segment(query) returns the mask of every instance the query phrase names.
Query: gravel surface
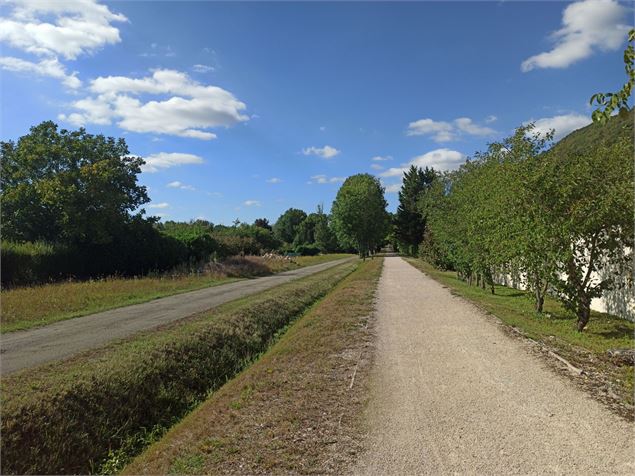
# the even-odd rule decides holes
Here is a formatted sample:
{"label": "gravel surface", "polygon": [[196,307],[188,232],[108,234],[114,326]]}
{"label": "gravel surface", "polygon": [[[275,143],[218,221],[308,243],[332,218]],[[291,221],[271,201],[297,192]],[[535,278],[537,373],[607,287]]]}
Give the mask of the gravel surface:
{"label": "gravel surface", "polygon": [[370,402],[367,412],[368,432],[366,450],[353,472],[360,474],[577,474],[635,474],[635,427],[614,414],[547,367],[545,363],[528,352],[524,344],[505,335],[487,315],[397,257],[388,257],[385,261],[377,297],[377,350]]}
{"label": "gravel surface", "polygon": [[40,328],[9,333],[1,336],[0,345],[0,362],[2,375],[72,356],[77,353],[95,348],[114,340],[128,337],[136,333],[178,320],[213,308],[224,303],[254,294],[274,287],[327,269],[349,261],[354,258],[346,258],[281,273],[270,276],[231,283],[179,294],[140,304],[128,306],[59,322]]}

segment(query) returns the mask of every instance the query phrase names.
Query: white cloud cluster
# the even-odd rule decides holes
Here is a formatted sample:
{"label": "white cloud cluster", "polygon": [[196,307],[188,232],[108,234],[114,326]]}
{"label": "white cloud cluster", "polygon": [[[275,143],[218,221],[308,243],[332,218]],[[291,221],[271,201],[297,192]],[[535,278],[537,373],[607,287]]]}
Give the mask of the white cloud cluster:
{"label": "white cloud cluster", "polygon": [[534,121],[528,121],[534,123],[535,127],[534,131],[541,134],[545,134],[554,129],[554,141],[557,141],[564,137],[570,133],[591,123],[592,122],[590,116],[578,114],[567,114],[565,115],[561,115],[539,119]]}
{"label": "white cloud cluster", "polygon": [[374,163],[370,165],[370,168],[374,170],[382,170],[385,168],[381,165],[376,163]]}
{"label": "white cloud cluster", "polygon": [[312,176],[310,181],[307,183],[311,184],[315,183],[316,184],[328,184],[341,183],[345,181],[345,177],[327,177],[326,175],[320,174],[318,175]]}
{"label": "white cloud cluster", "polygon": [[201,64],[195,64],[192,68],[193,71],[199,73],[206,73],[215,71],[215,67],[207,65]]}
{"label": "white cloud cluster", "polygon": [[272,184],[277,184],[282,182],[282,179],[275,177],[269,179],[265,182]]}
{"label": "white cloud cluster", "polygon": [[381,177],[402,177],[403,173],[412,165],[422,168],[428,167],[433,168],[438,171],[443,171],[455,169],[462,164],[466,160],[466,156],[460,152],[445,148],[437,149],[416,157],[400,167],[393,167],[380,174]]}
{"label": "white cloud cluster", "polygon": [[201,164],[205,162],[201,157],[193,154],[183,153],[173,153],[161,152],[159,153],[150,155],[144,158],[146,163],[141,167],[143,172],[154,173],[160,170],[188,164]]}
{"label": "white cloud cluster", "polygon": [[244,203],[244,205],[249,207],[252,206],[259,207],[261,206],[261,202],[257,200],[246,200]]}
{"label": "white cloud cluster", "polygon": [[[96,95],[76,101],[72,104],[76,111],[68,115],[62,114],[58,118],[79,126],[91,123],[106,125],[115,120],[120,128],[133,132],[163,134],[207,140],[216,138],[215,134],[204,129],[222,126],[227,127],[250,118],[242,113],[247,107],[229,92],[219,87],[201,84],[193,80],[185,73],[173,70],[154,70],[151,77],[133,78],[122,76],[99,77],[91,82],[90,91]],[[145,98],[139,99],[140,95],[171,96],[167,99],[151,100]]]}
{"label": "white cloud cluster", "polygon": [[303,155],[314,155],[326,159],[332,158],[341,153],[341,151],[335,148],[328,145],[324,145],[326,146],[320,148],[318,147],[309,147],[302,150]]}
{"label": "white cloud cluster", "polygon": [[164,209],[169,208],[170,204],[166,202],[162,202],[160,203],[152,204],[148,205],[148,208],[155,209]]}
{"label": "white cloud cluster", "polygon": [[112,23],[128,21],[124,15],[111,12],[107,6],[99,4],[94,0],[68,0],[64,1],[48,0],[31,1],[27,0],[8,0],[11,9],[8,15],[0,18],[0,41],[41,59],[36,61],[8,56],[0,58],[0,68],[11,71],[22,72],[59,79],[69,88],[80,88],[81,82],[74,73],[69,74],[59,59],[73,60],[81,55],[91,53],[106,45],[121,42],[119,31]]}
{"label": "white cloud cluster", "polygon": [[174,181],[169,183],[166,186],[169,188],[173,188],[185,190],[194,191],[197,189],[191,185],[188,185],[183,183],[179,181]]}
{"label": "white cloud cluster", "polygon": [[393,159],[393,157],[391,156],[375,156],[371,158],[371,161],[377,162],[384,161],[388,161]]}
{"label": "white cloud cluster", "polygon": [[[437,121],[427,118],[418,120],[410,123],[406,132],[408,136],[416,136],[421,135],[432,136],[433,140],[437,142],[449,142],[457,139],[462,135],[485,136],[495,134],[495,130],[489,127],[476,124],[472,119],[465,117],[460,117],[451,122],[441,121]],[[489,116],[490,123],[492,118],[493,116]]]}
{"label": "white cloud cluster", "polygon": [[552,50],[535,55],[525,60],[521,65],[521,71],[527,72],[537,68],[565,68],[574,63],[592,55],[595,50],[608,51],[619,49],[625,40],[630,27],[623,22],[628,9],[615,0],[583,0],[569,5],[563,10],[562,28],[552,33],[551,37],[556,43]]}

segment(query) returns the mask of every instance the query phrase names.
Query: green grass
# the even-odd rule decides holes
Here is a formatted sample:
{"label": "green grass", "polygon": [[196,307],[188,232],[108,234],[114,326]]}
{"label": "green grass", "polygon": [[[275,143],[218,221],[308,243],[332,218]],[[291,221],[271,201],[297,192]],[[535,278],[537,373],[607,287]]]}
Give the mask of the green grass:
{"label": "green grass", "polygon": [[141,303],[163,297],[235,281],[242,278],[266,275],[321,263],[350,256],[343,254],[329,254],[309,257],[295,257],[293,261],[249,259],[255,261],[246,266],[231,265],[208,274],[179,274],[174,276],[167,274],[157,277],[146,277],[134,279],[116,278],[78,282],[66,282],[2,290],[0,304],[0,332],[9,332],[47,325],[55,322],[129,305]]}
{"label": "green grass", "polygon": [[632,348],[635,343],[634,337],[635,325],[629,321],[605,314],[593,311],[587,328],[581,333],[575,330],[576,317],[565,310],[557,300],[548,297],[545,302],[543,314],[535,313],[533,296],[529,293],[499,285],[495,286],[494,296],[488,289],[484,290],[475,286],[471,286],[456,277],[456,273],[438,270],[423,261],[414,259],[405,259],[411,264],[450,288],[456,293],[474,302],[499,318],[504,322],[521,330],[531,338],[544,341],[557,339],[567,344],[583,348],[599,356],[606,356],[606,350],[618,348]]}
{"label": "green grass", "polygon": [[[150,442],[213,391],[248,365],[269,346],[281,330],[357,268],[359,262],[353,261],[222,306],[210,311],[65,360],[3,376],[1,444],[2,470],[8,474],[83,474],[101,467],[114,471],[145,444]],[[245,391],[237,401],[241,403],[250,396]]]}

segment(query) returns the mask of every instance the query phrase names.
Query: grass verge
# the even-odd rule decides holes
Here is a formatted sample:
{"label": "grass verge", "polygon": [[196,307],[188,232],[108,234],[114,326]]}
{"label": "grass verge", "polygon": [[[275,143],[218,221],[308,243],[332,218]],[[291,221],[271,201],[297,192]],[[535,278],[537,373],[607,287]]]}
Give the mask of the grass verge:
{"label": "grass verge", "polygon": [[[259,294],[229,303],[216,309],[67,360],[12,374],[3,379],[1,402],[1,474],[84,474],[98,469],[103,461],[116,454],[123,462],[133,453],[190,410],[207,395],[241,370],[266,348],[279,331],[300,315],[357,267],[357,261],[344,264]],[[117,469],[111,460],[110,470]]]}
{"label": "grass verge", "polygon": [[342,473],[360,450],[360,428],[358,418],[367,399],[367,379],[372,354],[371,331],[368,326],[373,307],[373,297],[381,270],[382,260],[367,260],[300,319],[255,363],[215,393],[157,443],[149,448],[124,470],[124,474],[307,474]]}
{"label": "grass verge", "polygon": [[624,416],[633,419],[633,367],[616,365],[607,355],[607,350],[620,348],[625,349],[635,347],[635,324],[623,319],[593,311],[587,328],[581,333],[576,331],[575,326],[576,318],[555,299],[547,297],[543,314],[536,313],[533,306],[533,296],[528,292],[497,285],[494,294],[475,286],[471,286],[457,278],[454,272],[441,271],[420,259],[404,258],[407,262],[449,288],[454,293],[471,301],[498,318],[505,324],[517,330],[523,335],[536,341],[546,349],[557,353],[585,372],[582,382],[594,395]]}
{"label": "grass verge", "polygon": [[138,278],[110,278],[79,282],[65,282],[3,290],[0,302],[0,332],[9,332],[42,326],[55,322],[124,306],[141,303],[167,296],[227,283],[243,278],[262,276],[321,263],[350,256],[342,254],[329,254],[318,256],[295,257],[292,261],[276,259],[265,259],[254,257],[248,257],[243,260],[231,259],[225,264],[210,266],[198,273],[176,273]]}

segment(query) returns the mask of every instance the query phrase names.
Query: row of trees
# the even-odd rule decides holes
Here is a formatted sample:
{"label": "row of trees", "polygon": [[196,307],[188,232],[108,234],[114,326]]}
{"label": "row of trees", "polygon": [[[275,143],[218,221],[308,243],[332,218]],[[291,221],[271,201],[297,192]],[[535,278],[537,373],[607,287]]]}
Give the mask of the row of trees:
{"label": "row of trees", "polygon": [[115,274],[136,275],[169,269],[177,265],[241,254],[259,254],[272,251],[305,254],[356,250],[364,257],[377,248],[385,237],[388,221],[382,187],[377,179],[366,174],[351,177],[343,184],[333,205],[333,213],[328,216],[320,205],[313,214],[292,208],[283,213],[273,226],[263,217],[251,224],[235,221],[233,226],[216,225],[204,220],[160,223],[156,217],[146,217],[143,207],[149,200],[146,188],[137,183],[143,159],[131,156],[124,140],[89,134],[83,129],[72,131],[59,128],[49,120],[34,127],[16,142],[0,142],[3,172],[1,177],[2,265],[2,282],[10,283],[45,281],[68,276],[85,277]]}
{"label": "row of trees", "polygon": [[[633,182],[633,118],[631,113],[612,118],[607,125],[595,124],[575,133],[550,148],[552,135],[539,135],[531,124],[518,128],[513,136],[490,145],[487,151],[477,154],[456,171],[441,173],[411,169],[405,177],[395,222],[395,234],[407,253],[420,241],[419,252],[423,258],[442,268],[455,270],[464,279],[494,290],[495,279],[503,275],[514,276],[534,293],[536,310],[541,313],[547,291],[559,297],[578,318],[577,329],[582,331],[589,321],[591,300],[607,290],[628,286],[628,273],[622,272],[632,266],[634,199]],[[415,210],[418,215],[415,221],[402,219]]]}

